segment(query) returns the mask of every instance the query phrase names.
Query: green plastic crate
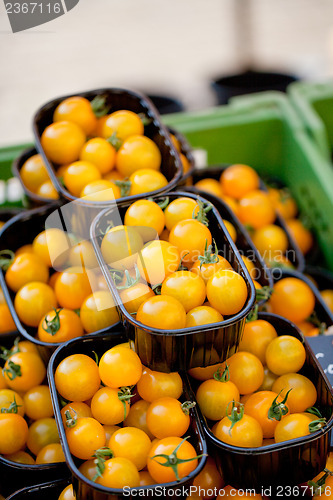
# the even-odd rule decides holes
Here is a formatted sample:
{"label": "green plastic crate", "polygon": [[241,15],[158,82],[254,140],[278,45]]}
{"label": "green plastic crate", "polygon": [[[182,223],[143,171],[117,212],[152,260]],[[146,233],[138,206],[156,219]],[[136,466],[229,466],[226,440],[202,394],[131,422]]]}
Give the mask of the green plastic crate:
{"label": "green plastic crate", "polygon": [[263,176],[273,176],[278,178],[289,187],[303,213],[309,217],[328,267],[333,270],[333,226],[332,222],[333,204],[333,169],[308,136],[299,118],[285,96],[274,91],[250,96],[238,97],[232,100],[230,105],[192,113],[181,113],[162,117],[164,122],[183,133],[194,148],[200,148],[207,151],[209,165],[220,163],[245,163],[251,165]]}
{"label": "green plastic crate", "polygon": [[299,114],[307,131],[315,142],[325,158],[331,161],[333,148],[333,82],[319,83],[295,82],[288,87],[288,94],[292,103]]}

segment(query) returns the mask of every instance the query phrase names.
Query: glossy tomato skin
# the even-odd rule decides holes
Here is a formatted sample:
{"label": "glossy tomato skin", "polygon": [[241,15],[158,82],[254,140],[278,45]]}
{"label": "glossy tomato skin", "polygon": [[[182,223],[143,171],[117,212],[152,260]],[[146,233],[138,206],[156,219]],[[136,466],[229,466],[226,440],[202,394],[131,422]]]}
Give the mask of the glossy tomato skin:
{"label": "glossy tomato skin", "polygon": [[52,288],[48,285],[44,283],[32,281],[20,288],[17,293],[14,300],[14,306],[20,320],[28,326],[38,327],[40,321],[44,315],[57,306],[57,301],[56,296]]}
{"label": "glossy tomato skin", "polygon": [[223,171],[221,175],[220,180],[224,194],[233,198],[240,199],[248,193],[259,188],[259,184],[260,182],[258,174],[250,166],[241,164],[236,164],[229,167]]}
{"label": "glossy tomato skin", "polygon": [[207,284],[207,298],[212,307],[218,310],[223,315],[230,315],[238,313],[245,304],[248,294],[246,283],[244,279],[239,274],[234,271],[226,269],[221,269],[210,278]]}
{"label": "glossy tomato skin", "polygon": [[55,295],[60,306],[69,309],[76,309],[80,308],[83,302],[92,291],[90,281],[87,273],[82,270],[82,268],[76,267],[71,267],[62,272],[55,282]]}
{"label": "glossy tomato skin", "polygon": [[50,443],[41,449],[38,454],[36,458],[36,464],[44,464],[60,462],[65,462],[65,457],[60,443]]}
{"label": "glossy tomato skin", "polygon": [[306,357],[306,352],[302,343],[296,338],[289,335],[281,335],[270,342],[267,347],[266,352],[266,362],[269,369],[277,375],[281,375],[293,372],[298,372],[303,367]]}
{"label": "glossy tomato skin", "polygon": [[183,220],[190,219],[197,215],[199,211],[199,207],[198,203],[194,200],[190,198],[183,197],[179,197],[171,202],[166,208],[164,212],[165,218],[165,225],[169,231],[179,222]]}
{"label": "glossy tomato skin", "polygon": [[147,424],[147,412],[150,405],[150,402],[143,400],[145,399],[141,399],[130,406],[130,411],[123,423],[124,427],[125,426],[135,427],[144,431],[152,441],[155,437],[150,431]]}
{"label": "glossy tomato skin", "polygon": [[207,324],[215,323],[223,321],[223,316],[215,309],[211,307],[207,306],[200,306],[192,309],[187,313],[186,318],[186,328],[191,327]]}
{"label": "glossy tomato skin", "polygon": [[49,387],[46,385],[39,385],[32,388],[24,394],[24,406],[26,415],[33,420],[37,420],[41,418],[47,418],[53,416],[53,408],[50,393]]}
{"label": "glossy tomato skin", "polygon": [[59,165],[71,163],[78,159],[81,150],[85,142],[86,138],[85,134],[81,128],[74,123],[67,121],[61,121],[59,122],[53,123],[44,130],[41,137],[41,144],[46,155],[51,161]]}
{"label": "glossy tomato skin", "polygon": [[212,244],[212,236],[209,228],[197,220],[193,219],[185,219],[187,220],[182,220],[173,226],[170,232],[169,239],[170,243],[178,248],[181,257],[185,264],[192,264],[197,260],[199,256],[204,254],[205,248]]}
{"label": "glossy tomato skin", "polygon": [[57,107],[54,112],[53,118],[54,122],[57,122],[65,120],[75,124],[83,130],[86,135],[89,135],[93,132],[97,125],[97,119],[93,111],[91,104],[88,99],[81,96],[75,96],[64,99]]}
{"label": "glossy tomato skin", "polygon": [[139,470],[143,469],[147,464],[147,456],[151,447],[151,440],[144,431],[135,427],[125,427],[116,431],[111,437],[108,446],[112,450],[115,457],[119,457],[126,458],[132,462],[137,468]]}
{"label": "glossy tomato skin", "polygon": [[192,461],[182,463],[177,466],[178,474],[180,479],[189,475],[198,465],[198,460],[194,458],[197,456],[194,448],[188,441],[184,441],[178,437],[168,437],[157,441],[153,444],[148,454],[147,467],[150,474],[157,483],[163,483],[176,481],[176,475],[170,467],[165,467],[162,465],[166,460],[160,457],[152,458],[156,455],[163,454],[168,455],[172,454],[177,446],[183,441],[182,443],[177,452],[177,457],[180,459],[186,459],[193,458]]}
{"label": "glossy tomato skin", "polygon": [[171,397],[178,399],[181,395],[183,391],[183,385],[181,377],[177,372],[167,373],[150,370],[150,369],[144,366],[141,378],[137,384],[137,389],[140,396],[146,401],[151,402],[162,397]]}
{"label": "glossy tomato skin", "polygon": [[[282,398],[278,394],[271,391],[260,391],[253,394],[249,397],[245,403],[244,408],[245,414],[249,415],[256,419],[259,423],[263,431],[263,438],[273,438],[275,429],[279,422],[278,418],[269,418],[268,413],[276,397],[277,404],[278,403],[282,402]],[[280,415],[280,419],[284,419],[284,415]],[[287,405],[287,401],[285,405],[289,413]]]}
{"label": "glossy tomato skin", "polygon": [[27,159],[20,169],[20,176],[26,188],[33,192],[37,192],[38,188],[45,182],[50,179],[45,165],[41,155],[37,154]]}
{"label": "glossy tomato skin", "polygon": [[128,414],[130,409],[130,404],[128,400],[124,401],[119,400],[118,389],[107,387],[103,387],[94,394],[91,403],[91,410],[94,418],[102,424],[111,425],[115,425],[124,421]]}
{"label": "glossy tomato skin", "polygon": [[263,436],[263,432],[259,423],[252,417],[245,414],[238,422],[237,421],[231,429],[232,424],[228,417],[224,417],[217,425],[215,431],[215,436],[223,442],[235,446],[250,448],[258,447],[262,446]]}
{"label": "glossy tomato skin", "polygon": [[92,333],[111,326],[119,321],[119,316],[112,296],[108,290],[99,290],[87,296],[81,304],[80,313],[80,319],[84,329],[88,333]]}
{"label": "glossy tomato skin", "polygon": [[122,141],[123,141],[132,136],[143,135],[144,133],[144,127],[142,121],[139,116],[135,113],[129,110],[118,110],[105,117],[101,135],[106,138],[110,138],[114,134],[116,134],[116,137]]}
{"label": "glossy tomato skin", "polygon": [[150,327],[160,329],[163,324],[163,329],[172,330],[181,329],[185,327],[186,321],[186,312],[183,306],[176,298],[165,295],[157,295],[150,298],[145,302],[140,305],[137,313],[136,320]]}
{"label": "glossy tomato skin", "polygon": [[182,404],[176,399],[168,397],[164,397],[152,402],[147,411],[147,424],[150,431],[153,435],[159,439],[166,437],[178,436],[179,437],[183,436],[188,429],[190,422],[190,417],[185,408],[183,409]]}
{"label": "glossy tomato skin", "polygon": [[306,409],[315,405],[317,398],[317,391],[313,383],[306,377],[297,373],[288,373],[277,378],[272,387],[273,392],[280,393],[283,398],[284,398],[288,390],[292,389],[289,394],[288,399],[288,406],[291,413],[299,413],[305,411]]}
{"label": "glossy tomato skin", "polygon": [[217,257],[218,261],[214,263],[203,263],[198,260],[194,263],[190,270],[195,273],[202,277],[202,278],[207,285],[209,280],[218,270],[223,269],[234,270],[230,264],[224,257],[218,255]]}
{"label": "glossy tomato skin", "polygon": [[26,422],[23,417],[17,414],[13,413],[0,413],[0,454],[10,454],[15,453],[24,448],[28,435],[28,426]]}
{"label": "glossy tomato skin", "polygon": [[64,398],[70,401],[85,401],[91,398],[96,393],[100,386],[100,378],[97,364],[93,359],[88,356],[81,354],[75,354],[67,357],[59,363],[55,373],[55,382],[57,390]]}
{"label": "glossy tomato skin", "polygon": [[150,287],[143,283],[137,283],[137,284],[129,288],[120,291],[120,297],[125,308],[131,314],[137,312],[141,304],[151,297],[155,296],[154,292]]}
{"label": "glossy tomato skin", "polygon": [[237,387],[241,395],[242,394],[248,394],[257,390],[263,382],[264,376],[264,369],[262,364],[258,358],[251,353],[243,352],[237,352],[226,361],[229,368],[230,379]]}
{"label": "glossy tomato skin", "polygon": [[[4,374],[7,385],[15,391],[21,392],[25,392],[34,387],[42,383],[46,375],[46,368],[41,358],[36,354],[32,352],[17,352],[10,357],[6,362],[4,368]],[[13,375],[11,367],[14,363],[15,366],[16,376]]]}
{"label": "glossy tomato skin", "polygon": [[76,197],[79,197],[82,191],[86,185],[94,181],[101,179],[101,174],[97,167],[93,163],[86,161],[79,160],[71,163],[67,168],[64,173],[63,177],[64,183],[69,192]]}
{"label": "glossy tomato skin", "polygon": [[106,174],[112,170],[115,166],[116,152],[113,146],[109,142],[102,138],[97,137],[89,140],[85,144],[82,149],[80,153],[80,160],[90,162],[94,164],[98,169],[102,175]]}
{"label": "glossy tomato skin", "polygon": [[314,309],[315,305],[315,298],[313,292],[307,284],[298,278],[291,277],[289,278],[283,278],[274,285],[274,291],[270,299],[270,301],[274,313],[278,314],[296,323],[303,321],[310,316]]}
{"label": "glossy tomato skin", "polygon": [[42,319],[39,324],[38,329],[38,337],[41,341],[51,343],[60,342],[64,342],[83,335],[83,330],[81,321],[77,314],[73,311],[69,309],[58,309],[57,311],[60,324],[57,332],[53,334],[45,330],[48,328],[46,321],[50,322],[55,320],[56,316],[56,311],[51,311],[46,315]]}
{"label": "glossy tomato skin", "polygon": [[107,387],[115,388],[134,385],[140,380],[142,373],[142,365],[139,356],[132,350],[120,345],[112,348],[105,352],[101,358],[99,364],[99,373],[102,381]]}
{"label": "glossy tomato skin", "polygon": [[265,355],[267,347],[271,341],[277,337],[277,333],[275,329],[269,322],[264,320],[258,319],[259,320],[250,321],[245,324],[243,336],[241,341],[239,345],[239,351],[244,351],[249,352],[253,354],[258,357],[262,364],[266,364],[266,359]]}
{"label": "glossy tomato skin", "polygon": [[117,168],[124,177],[129,177],[138,170],[145,169],[159,170],[161,163],[161,154],[156,144],[150,139],[142,135],[135,135],[128,138],[124,141],[117,154],[116,163]]}
{"label": "glossy tomato skin", "polygon": [[293,413],[293,414],[287,416],[279,422],[275,429],[274,438],[277,443],[305,436],[310,434],[309,423],[313,420],[304,414]]}
{"label": "glossy tomato skin", "polygon": [[66,430],[66,438],[71,452],[74,456],[83,460],[88,460],[93,456],[96,450],[105,446],[105,432],[101,424],[93,418],[83,417],[76,421],[76,424]]}
{"label": "glossy tomato skin", "polygon": [[180,255],[177,247],[166,241],[153,241],[146,244],[139,254],[137,260],[137,264],[141,277],[145,279],[149,283],[153,285],[162,283],[166,277],[173,273],[178,269],[180,262]]}
{"label": "glossy tomato skin", "polygon": [[61,493],[58,500],[76,500],[76,498],[74,495],[73,488],[72,484],[71,484],[67,486]]}
{"label": "glossy tomato skin", "polygon": [[137,170],[131,174],[129,180],[131,183],[130,191],[129,195],[137,195],[147,193],[164,188],[168,185],[168,181],[166,177],[159,171],[149,168],[143,168],[138,170]]}
{"label": "glossy tomato skin", "polygon": [[204,381],[199,387],[196,394],[197,402],[204,416],[211,420],[217,421],[223,419],[226,415],[228,406],[232,401],[239,402],[240,394],[235,384],[229,380],[224,382],[216,380],[212,378],[212,379]]}
{"label": "glossy tomato skin", "polygon": [[124,222],[126,226],[143,226],[150,227],[156,230],[157,234],[160,235],[164,229],[165,223],[165,218],[163,210],[159,206],[158,204],[153,201],[149,200],[138,200],[130,205],[125,214]]}
{"label": "glossy tomato skin", "polygon": [[27,444],[28,449],[35,455],[37,456],[44,446],[53,443],[59,443],[60,441],[56,423],[54,418],[43,418],[35,421],[31,424],[28,431]]}
{"label": "glossy tomato skin", "polygon": [[48,267],[53,267],[58,270],[62,268],[68,257],[68,251],[70,246],[68,238],[64,231],[56,228],[49,228],[37,235],[33,241],[32,245],[32,249]]}
{"label": "glossy tomato skin", "polygon": [[0,334],[10,332],[15,330],[16,326],[11,314],[10,310],[7,304],[3,303],[4,304],[0,304]]}
{"label": "glossy tomato skin", "polygon": [[190,271],[185,271],[181,270],[171,274],[163,281],[161,289],[161,296],[165,295],[173,297],[179,301],[183,306],[186,312],[187,312],[194,308],[202,305],[206,297],[206,288],[204,280],[197,274]]}
{"label": "glossy tomato skin", "polygon": [[0,388],[0,409],[8,409],[14,401],[15,400],[18,407],[17,412],[20,416],[24,417],[25,411],[25,405],[22,397],[15,391],[11,389],[6,388],[2,388],[1,390]]}
{"label": "glossy tomato skin", "polygon": [[137,469],[133,463],[129,460],[125,458],[120,457],[116,457],[110,459],[105,462],[105,469],[101,477],[97,478],[96,482],[101,485],[110,488],[114,488],[135,487],[139,485],[140,479],[139,473]]}

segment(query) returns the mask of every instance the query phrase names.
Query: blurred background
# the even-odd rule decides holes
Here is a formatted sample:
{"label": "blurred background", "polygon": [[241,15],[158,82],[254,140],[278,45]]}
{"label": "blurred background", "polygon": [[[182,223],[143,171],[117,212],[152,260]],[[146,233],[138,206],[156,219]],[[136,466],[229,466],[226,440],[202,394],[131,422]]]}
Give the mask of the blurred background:
{"label": "blurred background", "polygon": [[107,86],[122,86],[139,90],[145,93],[174,96],[187,110],[203,108],[217,104],[217,95],[211,86],[212,81],[223,76],[242,73],[248,69],[281,72],[305,80],[324,80],[333,76],[333,0],[327,0],[92,0],[80,0],[79,4],[64,16],[42,26],[12,35],[3,2],[0,6],[0,56],[1,68],[0,91],[1,126],[0,144],[5,145],[32,140],[31,122],[33,114],[40,105],[57,96],[82,90]]}

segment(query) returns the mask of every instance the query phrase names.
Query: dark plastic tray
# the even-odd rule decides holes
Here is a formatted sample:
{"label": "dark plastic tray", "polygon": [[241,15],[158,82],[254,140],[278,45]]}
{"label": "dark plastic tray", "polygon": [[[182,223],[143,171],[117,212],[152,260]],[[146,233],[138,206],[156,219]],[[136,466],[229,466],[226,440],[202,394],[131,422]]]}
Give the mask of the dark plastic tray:
{"label": "dark plastic tray", "polygon": [[[36,208],[32,210],[22,212],[11,219],[0,231],[0,249],[10,249],[14,251],[24,244],[32,243],[35,236],[45,229],[45,222],[49,215],[56,211],[62,206],[58,201],[43,207]],[[22,324],[15,311],[14,304],[15,293],[8,288],[5,279],[5,273],[0,268],[0,284],[3,290],[4,295],[18,330],[25,338],[36,344],[44,360],[48,361],[51,353],[61,344],[57,343],[50,344],[39,340],[35,336],[37,332],[37,328]],[[119,322],[110,328],[104,329],[90,335],[95,335],[106,331],[110,331],[115,327],[119,326]]]}
{"label": "dark plastic tray", "polygon": [[[41,464],[27,465],[8,460],[1,455],[0,456],[0,492],[4,495],[9,495],[15,491],[26,486],[36,484],[70,476],[70,472],[65,463]],[[10,349],[13,345],[16,338],[20,335],[16,333],[4,334],[0,336],[0,345]],[[4,362],[0,364],[0,370],[2,367]]]}
{"label": "dark plastic tray", "polygon": [[315,298],[315,311],[319,320],[329,326],[333,325],[333,314],[328,307],[322,298],[319,291],[312,282],[312,281],[303,274],[299,272],[293,270],[281,269],[273,269],[273,276],[274,282],[278,281],[283,278],[292,277],[298,278],[306,283],[311,289],[314,294]]}
{"label": "dark plastic tray", "polygon": [[[149,99],[140,93],[128,90],[116,88],[105,88],[78,93],[73,95],[85,97],[90,101],[98,95],[106,96],[107,100],[112,112],[123,109],[127,109],[137,113],[144,113],[151,121],[145,128],[145,135],[152,139],[157,145],[160,150],[162,156],[161,171],[165,176],[169,183],[166,187],[150,192],[149,196],[162,193],[175,187],[181,178],[182,174],[182,168],[181,161],[177,152],[171,141],[168,131],[162,123],[155,107]],[[58,192],[66,199],[70,201],[79,199],[69,193],[56,176],[54,165],[51,161],[47,159],[40,142],[41,136],[45,128],[53,122],[53,115],[54,111],[60,102],[72,95],[62,96],[49,102],[40,108],[36,113],[33,120],[33,129],[36,141],[36,148],[42,155],[49,172],[52,181]],[[109,206],[112,202],[107,203],[103,202],[88,202],[81,199],[80,204],[93,207]],[[134,201],[143,195],[124,196],[121,200],[128,201]]]}
{"label": "dark plastic tray", "polygon": [[181,112],[185,110],[183,103],[178,99],[174,97],[164,95],[148,94],[147,97],[151,100],[158,111],[161,115]]}
{"label": "dark plastic tray", "polygon": [[[213,204],[219,213],[222,219],[228,220],[235,228],[237,235],[236,245],[241,254],[245,256],[251,257],[251,260],[255,266],[259,273],[257,281],[263,286],[273,287],[273,280],[271,270],[266,265],[252,241],[251,237],[229,206],[221,199],[212,194],[204,192],[200,190],[200,194]],[[186,192],[198,193],[198,188],[192,187],[185,187]],[[261,304],[265,301],[260,301],[259,304]]]}
{"label": "dark plastic tray", "polygon": [[190,168],[187,173],[183,173],[182,177],[178,183],[176,188],[179,188],[179,186],[183,186],[186,182],[192,175],[194,171],[195,167],[195,160],[192,151],[192,149],[185,136],[176,130],[168,126],[168,131],[175,136],[178,141],[180,145],[181,153],[185,156],[189,163]]}
{"label": "dark plastic tray", "polygon": [[55,481],[42,483],[43,484],[37,484],[33,486],[23,488],[16,491],[12,495],[8,496],[6,500],[18,500],[22,499],[33,500],[45,500],[47,497],[47,500],[58,500],[59,496],[65,487],[70,484],[70,480],[59,479]]}
{"label": "dark plastic tray", "polygon": [[53,203],[57,200],[42,197],[28,189],[24,183],[21,177],[20,171],[22,167],[27,160],[34,155],[38,154],[37,150],[33,147],[25,150],[15,159],[12,165],[12,172],[14,176],[18,178],[28,200],[28,204],[29,208],[37,207],[43,205],[47,203]]}
{"label": "dark plastic tray", "polygon": [[272,491],[279,486],[292,485],[299,485],[311,479],[324,469],[329,450],[333,419],[332,413],[333,405],[333,395],[332,388],[311,349],[304,341],[304,337],[295,325],[282,317],[268,313],[259,313],[259,318],[269,321],[276,329],[279,335],[287,334],[293,336],[302,341],[306,350],[306,361],[300,373],[310,378],[317,388],[318,396],[316,405],[327,419],[327,423],[324,428],[310,435],[287,442],[270,445],[260,448],[244,448],[232,446],[222,442],[216,438],[209,428],[199,409],[199,414],[207,437],[210,453],[215,458],[218,467],[226,483],[242,489],[253,488],[260,492],[262,487],[272,487]]}
{"label": "dark plastic tray", "polygon": [[[205,366],[216,363],[216,354],[221,361],[228,357],[229,352],[237,350],[242,335],[246,317],[252,308],[255,301],[255,290],[253,282],[241,258],[237,249],[225,227],[221,218],[215,207],[208,211],[209,227],[219,249],[222,255],[226,256],[233,268],[242,275],[246,282],[248,291],[247,301],[240,312],[222,322],[214,324],[168,331],[148,327],[139,322],[128,313],[122,303],[108,267],[105,263],[100,248],[101,240],[114,214],[123,218],[129,203],[118,205],[116,213],[114,208],[108,209],[100,213],[96,218],[91,227],[91,237],[100,266],[118,307],[120,317],[122,321],[127,335],[143,364],[154,370],[169,372],[201,366]],[[203,203],[207,203],[207,199],[182,191],[167,193],[170,202],[179,197],[187,197],[193,199],[200,199]],[[162,198],[155,197],[154,201],[158,201]]]}
{"label": "dark plastic tray", "polygon": [[329,289],[333,289],[333,273],[323,268],[315,266],[310,266],[306,265],[304,273],[312,277],[316,282],[319,290]]}
{"label": "dark plastic tray", "polygon": [[[293,237],[291,235],[283,218],[276,212],[276,219],[274,224],[282,228],[285,232],[287,236],[288,240],[288,247],[287,251],[288,257],[292,264],[297,270],[302,271],[304,270],[305,264],[304,257]],[[195,170],[192,176],[194,184],[200,180],[208,177],[213,178],[218,180],[223,171],[231,165],[215,165]],[[260,179],[260,189],[267,192],[267,189],[263,181]],[[199,189],[195,188],[201,195],[205,196],[205,192]],[[245,227],[243,231],[248,233]],[[216,198],[218,201],[218,197],[213,197]],[[248,235],[250,239],[250,235]]]}
{"label": "dark plastic tray", "polygon": [[[117,344],[127,340],[121,332],[111,337],[107,335],[101,336],[97,339],[89,338],[74,339],[68,342],[61,347],[53,354],[48,367],[48,378],[55,415],[62,445],[67,463],[73,475],[73,484],[78,498],[88,498],[91,500],[106,500],[122,498],[123,489],[111,489],[92,482],[82,475],[78,468],[83,461],[73,458],[71,454],[67,443],[65,431],[61,415],[61,409],[60,400],[57,393],[54,378],[55,371],[60,362],[66,357],[75,353],[85,354],[94,357],[93,350],[100,357],[105,351]],[[203,431],[198,416],[196,407],[191,410],[191,424],[188,432],[191,437],[191,443],[195,448],[198,455],[207,453],[207,449]],[[178,482],[166,483],[162,485],[167,490],[171,490],[191,485],[194,478],[204,467],[206,460],[205,456],[199,459],[198,466],[190,475]],[[154,485],[138,488],[133,488],[135,497],[141,497],[140,490],[154,489]],[[189,397],[187,385],[184,385],[184,392],[186,399]]]}

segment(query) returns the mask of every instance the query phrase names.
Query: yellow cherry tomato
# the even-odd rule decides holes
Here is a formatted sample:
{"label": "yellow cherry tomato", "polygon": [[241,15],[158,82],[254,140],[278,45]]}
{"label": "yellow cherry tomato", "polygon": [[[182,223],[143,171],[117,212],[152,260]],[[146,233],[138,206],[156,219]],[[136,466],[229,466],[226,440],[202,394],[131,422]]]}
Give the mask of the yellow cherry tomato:
{"label": "yellow cherry tomato", "polygon": [[15,257],[14,261],[11,264],[6,272],[5,276],[6,282],[10,289],[16,292],[23,286],[33,281],[38,282],[47,283],[49,278],[49,271],[47,266],[40,259],[36,254],[30,253],[26,253]]}
{"label": "yellow cherry tomato", "polygon": [[104,125],[102,131],[103,137],[108,138],[112,136],[115,132],[117,138],[123,141],[132,136],[139,136],[144,134],[144,127],[142,121],[138,115],[138,114],[128,110],[119,110],[107,116],[104,121]]}
{"label": "yellow cherry tomato", "polygon": [[49,180],[41,184],[37,190],[36,194],[46,199],[55,199],[53,200],[59,199],[59,195],[53,184],[51,180]]}
{"label": "yellow cherry tomato", "polygon": [[86,142],[81,151],[80,156],[80,160],[89,162],[94,164],[98,169],[102,175],[106,174],[112,170],[115,165],[116,155],[116,151],[114,147],[106,140],[102,138],[96,137]]}
{"label": "yellow cherry tomato", "polygon": [[51,161],[60,165],[70,163],[76,161],[79,157],[80,152],[85,142],[86,138],[85,134],[81,128],[74,123],[67,121],[62,121],[53,123],[44,130],[41,137],[41,144],[46,155]]}
{"label": "yellow cherry tomato", "polygon": [[100,179],[89,183],[83,188],[79,196],[87,201],[109,201],[120,198],[121,194],[120,189],[117,185],[110,181],[104,179]]}
{"label": "yellow cherry tomato", "polygon": [[59,268],[65,263],[68,257],[68,252],[70,247],[68,238],[65,232],[56,228],[50,228],[43,231],[36,236],[32,244],[33,252],[37,254],[45,264],[49,267]]}
{"label": "yellow cherry tomato", "polygon": [[57,301],[56,296],[52,288],[47,284],[39,282],[30,282],[18,290],[14,300],[14,306],[19,319],[28,326],[38,327],[40,321],[44,315],[57,306]]}
{"label": "yellow cherry tomato", "polygon": [[207,284],[207,298],[212,307],[218,310],[223,315],[230,315],[238,313],[245,304],[248,294],[246,283],[244,279],[237,273],[231,270],[225,269],[220,270],[210,278]]}
{"label": "yellow cherry tomato", "polygon": [[76,161],[69,165],[64,173],[63,179],[65,186],[73,196],[79,197],[82,191],[86,185],[94,181],[101,179],[101,174],[97,167],[93,163],[86,161]]}
{"label": "yellow cherry tomato", "polygon": [[168,181],[166,177],[160,172],[152,169],[147,168],[143,168],[138,170],[131,174],[129,180],[131,184],[130,191],[130,195],[135,195],[142,194],[161,189],[168,185]]}
{"label": "yellow cherry tomato", "polygon": [[54,112],[53,119],[54,122],[64,121],[68,121],[75,124],[81,128],[86,135],[90,135],[96,127],[97,123],[97,119],[94,113],[90,102],[86,98],[79,96],[74,96],[65,99],[58,105]]}
{"label": "yellow cherry tomato", "polygon": [[130,205],[125,214],[124,222],[126,226],[144,226],[154,228],[159,236],[164,229],[165,223],[165,218],[163,210],[159,206],[158,204],[153,201],[149,200],[138,200]]}
{"label": "yellow cherry tomato", "polygon": [[20,176],[26,188],[35,193],[36,193],[38,189],[44,182],[49,181],[49,175],[44,162],[41,155],[37,154],[27,159],[23,165],[20,170]]}

